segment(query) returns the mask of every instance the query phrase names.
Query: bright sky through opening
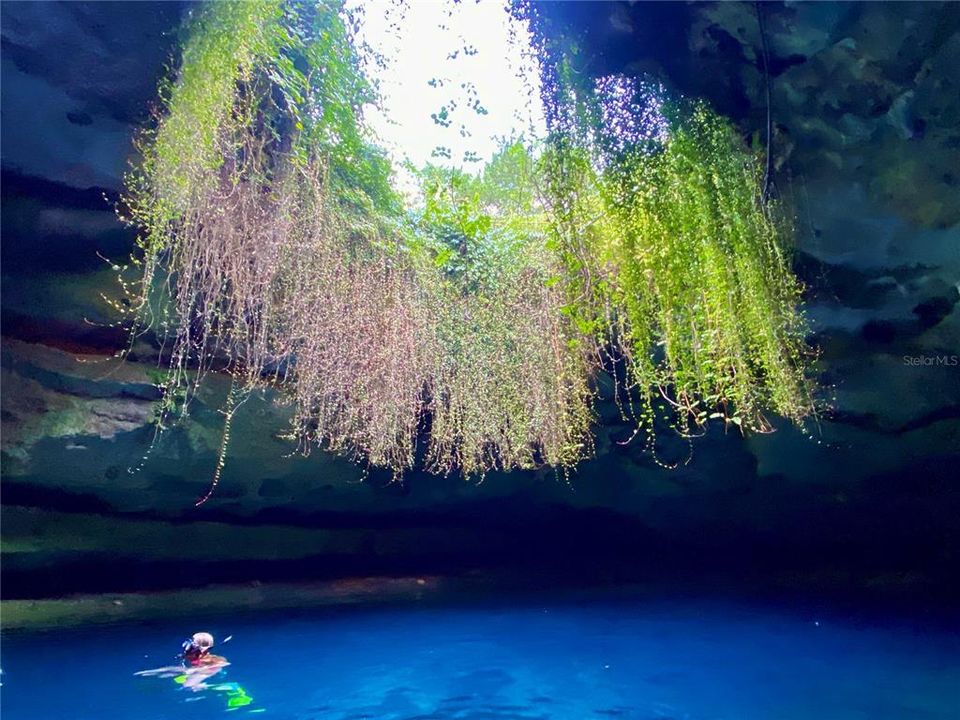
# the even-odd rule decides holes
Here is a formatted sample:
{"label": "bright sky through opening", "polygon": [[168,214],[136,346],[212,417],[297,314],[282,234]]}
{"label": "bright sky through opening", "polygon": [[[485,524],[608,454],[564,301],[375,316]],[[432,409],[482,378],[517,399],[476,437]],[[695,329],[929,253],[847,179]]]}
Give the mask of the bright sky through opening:
{"label": "bright sky through opening", "polygon": [[[412,178],[402,168],[407,161],[418,169],[430,163],[477,172],[499,148],[499,139],[523,136],[529,141],[546,134],[540,99],[540,77],[527,26],[509,13],[503,0],[463,1],[366,2],[354,0],[350,6],[363,8],[358,38],[370,77],[379,84],[381,107],[365,109],[366,120],[398,167],[400,189],[411,190]],[[381,56],[386,65],[375,63],[370,51]]]}

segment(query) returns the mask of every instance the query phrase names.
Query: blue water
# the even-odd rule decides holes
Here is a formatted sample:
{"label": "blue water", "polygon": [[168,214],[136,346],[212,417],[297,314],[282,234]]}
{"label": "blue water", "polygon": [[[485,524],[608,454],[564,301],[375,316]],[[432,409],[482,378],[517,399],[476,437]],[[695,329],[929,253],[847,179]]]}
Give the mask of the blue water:
{"label": "blue water", "polygon": [[[4,636],[2,706],[4,720],[199,718],[211,717],[358,720],[362,718],[393,719],[596,718],[702,720],[847,720],[955,720],[960,717],[960,633],[919,623],[854,620],[721,603],[624,601],[488,607],[351,610],[288,618],[276,615],[165,625],[133,626]],[[185,636],[199,629],[234,638],[217,649],[233,663],[202,692],[188,691],[169,678],[135,677],[133,672],[168,664]],[[253,701],[230,711],[228,704],[240,686]]]}

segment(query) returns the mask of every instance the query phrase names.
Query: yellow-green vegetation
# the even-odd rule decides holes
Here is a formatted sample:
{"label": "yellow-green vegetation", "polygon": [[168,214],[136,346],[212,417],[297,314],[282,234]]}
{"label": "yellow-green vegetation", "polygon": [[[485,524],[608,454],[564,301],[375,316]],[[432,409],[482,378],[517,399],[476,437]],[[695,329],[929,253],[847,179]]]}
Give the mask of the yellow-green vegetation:
{"label": "yellow-green vegetation", "polygon": [[570,467],[588,451],[591,415],[588,360],[562,310],[567,298],[554,281],[562,268],[555,254],[547,248],[546,217],[536,197],[533,179],[536,166],[523,144],[507,143],[479,177],[429,167],[422,173],[424,204],[414,213],[412,235],[406,244],[419,259],[418,284],[429,311],[430,329],[421,339],[433,342],[427,410],[430,424],[426,466],[439,472],[458,467],[469,473],[500,467],[532,468],[542,464]]}
{"label": "yellow-green vegetation", "polygon": [[377,97],[355,53],[353,18],[337,3],[208,3],[192,19],[180,69],[161,93],[163,112],[139,141],[144,161],[130,177],[126,213],[141,230],[135,333],[150,327],[164,337],[164,357],[170,359],[160,420],[183,415],[207,370],[223,370],[233,377],[217,479],[225,461],[231,415],[250,393],[269,385],[278,387],[295,409],[291,435],[305,452],[314,444],[399,473],[420,463],[433,472],[471,474],[548,465],[569,468],[591,452],[593,381],[600,371],[617,376],[623,409],[652,434],[659,406],[674,410],[675,426],[683,432],[717,417],[748,429],[767,430],[767,409],[798,421],[811,412],[796,281],[791,274],[774,209],[759,202],[757,166],[729,125],[702,105],[671,112],[653,134],[636,133],[660,106],[645,106],[640,118],[607,122],[603,87],[583,91],[558,80],[547,117],[564,117],[541,147],[505,141],[499,154],[476,176],[432,166],[420,170],[421,199],[408,209],[390,186],[391,165],[364,124],[360,109]]}
{"label": "yellow-green vegetation", "polygon": [[652,444],[655,421],[665,420],[684,435],[702,429],[713,418],[753,431],[769,431],[768,411],[799,422],[814,411],[812,387],[804,373],[812,352],[804,343],[805,325],[798,309],[801,287],[791,272],[783,240],[789,232],[775,205],[759,202],[762,166],[749,154],[732,126],[701,103],[663,108],[656,134],[623,147],[605,136],[610,127],[597,122],[594,135],[580,136],[561,129],[547,170],[553,178],[555,237],[568,266],[573,312],[583,333],[591,337],[613,372],[621,362],[625,373],[623,410],[638,420]]}
{"label": "yellow-green vegetation", "polygon": [[[143,229],[144,279],[136,313],[148,324],[157,306],[165,313],[152,325],[169,332],[171,361],[162,416],[183,412],[207,369],[225,369],[235,381],[225,409],[227,436],[233,411],[248,393],[269,383],[283,387],[295,409],[293,435],[306,451],[312,443],[399,471],[415,465],[418,439],[429,424],[424,462],[436,472],[529,468],[539,464],[570,465],[579,458],[588,436],[589,415],[586,364],[564,338],[561,291],[545,284],[557,264],[539,241],[529,187],[523,208],[505,192],[498,198],[482,197],[469,180],[425,172],[434,189],[417,218],[407,216],[389,184],[389,164],[367,136],[358,112],[372,93],[351,51],[349,20],[335,7],[260,6],[226,3],[206,6],[192,27],[180,74],[165,97],[166,113],[143,139],[144,162],[130,181],[129,213]],[[521,148],[507,149],[489,173],[527,157]],[[151,302],[152,288],[165,281],[170,304]],[[504,201],[503,220],[487,202]]]}

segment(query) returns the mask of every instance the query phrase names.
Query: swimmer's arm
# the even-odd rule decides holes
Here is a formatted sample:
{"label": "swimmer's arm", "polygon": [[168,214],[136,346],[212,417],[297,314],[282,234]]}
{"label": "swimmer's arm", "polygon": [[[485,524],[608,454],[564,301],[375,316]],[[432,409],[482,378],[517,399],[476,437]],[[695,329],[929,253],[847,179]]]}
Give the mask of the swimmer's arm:
{"label": "swimmer's arm", "polygon": [[225,657],[212,654],[206,654],[201,660],[201,665],[206,666],[211,666],[222,667],[230,664]]}
{"label": "swimmer's arm", "polygon": [[171,673],[180,674],[184,672],[183,666],[168,666],[145,670],[139,671],[134,673],[135,676],[144,676],[142,677],[162,675]]}

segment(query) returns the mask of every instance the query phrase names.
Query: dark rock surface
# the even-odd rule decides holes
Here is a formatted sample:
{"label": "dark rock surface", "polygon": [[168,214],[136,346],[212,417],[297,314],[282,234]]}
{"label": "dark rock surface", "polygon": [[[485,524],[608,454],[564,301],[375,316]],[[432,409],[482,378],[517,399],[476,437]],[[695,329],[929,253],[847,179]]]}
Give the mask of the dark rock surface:
{"label": "dark rock surface", "polygon": [[[153,348],[142,342],[126,364],[113,358],[127,337],[102,295],[120,297],[112,264],[125,262],[133,237],[113,215],[136,124],[144,122],[176,37],[183,6],[175,3],[4,3],[2,49],[2,466],[4,598],[50,597],[74,592],[151,590],[253,580],[287,581],[375,574],[515,572],[547,583],[683,577],[761,577],[780,587],[828,592],[861,590],[914,597],[956,597],[960,555],[960,192],[959,3],[765,3],[779,191],[796,206],[797,271],[808,286],[807,312],[822,352],[821,381],[836,402],[810,438],[783,423],[775,434],[745,439],[717,428],[694,444],[692,461],[671,472],[658,467],[639,445],[620,445],[631,431],[604,407],[597,456],[566,482],[547,472],[488,477],[482,485],[412,474],[402,485],[320,453],[301,459],[283,439],[285,409],[266,400],[246,404],[235,421],[230,457],[218,493],[200,510],[192,504],[208,488],[221,431],[226,382],[211,381],[188,423],[153,441]],[[758,26],[754,3],[582,3],[545,6],[555,32],[576,32],[595,58],[591,72],[658,72],[677,92],[706,98],[741,124],[745,137],[764,132],[766,112]],[[687,444],[665,438],[660,451],[666,459],[685,459]]]}

